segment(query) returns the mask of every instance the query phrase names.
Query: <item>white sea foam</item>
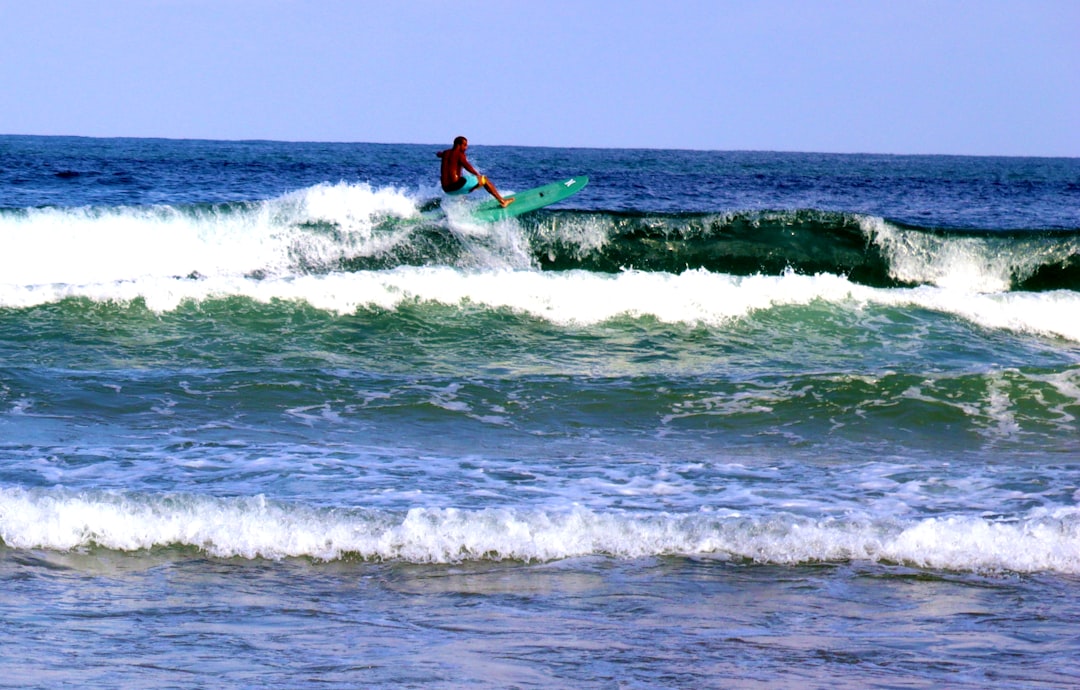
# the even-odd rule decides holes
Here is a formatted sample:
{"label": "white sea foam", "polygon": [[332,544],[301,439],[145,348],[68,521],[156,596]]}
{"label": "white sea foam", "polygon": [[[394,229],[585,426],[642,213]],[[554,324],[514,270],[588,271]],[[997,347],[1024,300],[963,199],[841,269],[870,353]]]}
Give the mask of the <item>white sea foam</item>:
{"label": "white sea foam", "polygon": [[[401,235],[372,233],[377,220],[389,216],[408,218],[418,215],[416,203],[403,192],[392,188],[373,189],[368,184],[319,185],[265,201],[232,206],[176,207],[44,208],[0,216],[0,282],[12,285],[79,284],[179,276],[231,277],[255,272],[278,275],[289,273],[299,254],[308,264],[378,252],[400,240]],[[334,233],[311,232],[311,224],[332,226]]]}
{"label": "white sea foam", "polygon": [[321,509],[269,501],[261,497],[223,499],[185,495],[145,496],[104,493],[85,494],[0,488],[0,538],[9,547],[71,551],[95,546],[122,551],[137,551],[163,546],[192,546],[218,557],[270,558],[305,557],[323,560],[354,558],[429,563],[498,559],[545,561],[596,555],[621,558],[673,555],[744,559],[777,564],[857,560],[896,562],[939,569],[986,572],[1002,571],[1080,573],[1080,509],[1040,510],[1013,521],[995,521],[973,516],[934,517],[898,523],[893,520],[810,518],[781,514],[754,516],[739,515],[595,512],[578,506],[567,510],[415,508],[404,513],[367,510]]}
{"label": "white sea foam", "polygon": [[921,287],[908,290],[877,290],[870,301],[897,306],[914,306],[952,314],[992,330],[1008,330],[1060,337],[1074,341],[1080,341],[1080,301],[1080,293],[1065,290],[1039,293],[1025,292],[978,293],[940,288]]}
{"label": "white sea foam", "polygon": [[1037,293],[976,293],[933,287],[886,289],[863,286],[834,275],[729,276],[695,269],[678,275],[630,271],[618,274],[521,270],[468,271],[446,267],[405,267],[389,270],[259,279],[225,276],[197,280],[155,277],[132,280],[80,284],[0,285],[0,307],[29,307],[75,297],[124,303],[143,298],[148,308],[160,312],[172,311],[184,302],[238,296],[266,303],[275,300],[304,301],[316,308],[347,315],[363,308],[393,309],[404,303],[427,302],[456,306],[467,304],[509,309],[563,325],[592,325],[622,316],[655,318],[663,322],[721,325],[761,310],[820,301],[858,310],[868,305],[922,308],[956,316],[987,329],[1029,333],[1080,341],[1080,302],[1080,294],[1068,291]]}

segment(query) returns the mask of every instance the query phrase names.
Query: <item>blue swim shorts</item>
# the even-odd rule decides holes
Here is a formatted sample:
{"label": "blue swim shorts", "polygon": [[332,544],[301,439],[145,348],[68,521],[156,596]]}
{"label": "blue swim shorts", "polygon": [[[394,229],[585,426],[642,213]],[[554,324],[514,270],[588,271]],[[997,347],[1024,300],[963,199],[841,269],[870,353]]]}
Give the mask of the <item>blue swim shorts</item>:
{"label": "blue swim shorts", "polygon": [[445,192],[449,195],[457,195],[466,194],[472,191],[479,186],[479,181],[477,177],[468,171],[462,171],[462,179],[464,180],[464,184],[456,190]]}

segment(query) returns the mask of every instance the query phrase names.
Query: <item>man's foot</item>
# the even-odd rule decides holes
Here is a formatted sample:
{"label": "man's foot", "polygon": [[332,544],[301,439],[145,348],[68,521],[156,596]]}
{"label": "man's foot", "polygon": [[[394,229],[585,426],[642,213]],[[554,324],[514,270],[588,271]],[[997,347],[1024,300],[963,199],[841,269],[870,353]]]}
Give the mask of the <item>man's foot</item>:
{"label": "man's foot", "polygon": [[499,199],[499,203],[502,208],[505,208],[515,201],[515,197],[512,197],[508,199]]}

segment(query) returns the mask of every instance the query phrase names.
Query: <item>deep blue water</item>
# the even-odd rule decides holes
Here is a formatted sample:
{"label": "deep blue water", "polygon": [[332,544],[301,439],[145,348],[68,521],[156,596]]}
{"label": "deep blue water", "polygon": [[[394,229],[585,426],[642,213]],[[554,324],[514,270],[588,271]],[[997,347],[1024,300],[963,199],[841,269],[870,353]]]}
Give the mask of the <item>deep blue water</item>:
{"label": "deep blue water", "polygon": [[25,686],[420,687],[1063,687],[1080,683],[1077,592],[1080,563],[1080,160],[471,146],[471,160],[506,193],[585,173],[590,185],[558,206],[494,225],[469,220],[482,195],[444,200],[436,185],[438,146],[0,137],[0,617],[4,682]]}

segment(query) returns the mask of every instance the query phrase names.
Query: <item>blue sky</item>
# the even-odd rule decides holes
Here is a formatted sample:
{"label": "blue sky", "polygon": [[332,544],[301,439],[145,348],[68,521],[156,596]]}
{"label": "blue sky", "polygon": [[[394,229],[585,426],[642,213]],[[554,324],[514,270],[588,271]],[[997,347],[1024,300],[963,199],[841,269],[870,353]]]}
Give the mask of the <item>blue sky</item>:
{"label": "blue sky", "polygon": [[443,143],[463,133],[475,144],[948,154],[1080,156],[1080,0],[578,0],[487,0],[0,0],[0,92],[0,133],[226,139]]}

